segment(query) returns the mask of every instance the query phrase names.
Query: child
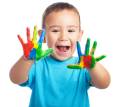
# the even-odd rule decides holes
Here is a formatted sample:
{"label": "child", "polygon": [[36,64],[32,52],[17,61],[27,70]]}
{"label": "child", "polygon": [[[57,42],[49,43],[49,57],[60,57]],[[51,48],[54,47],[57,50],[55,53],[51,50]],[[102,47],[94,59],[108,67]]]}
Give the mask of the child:
{"label": "child", "polygon": [[[31,87],[32,93],[29,107],[89,107],[89,100],[87,92],[91,85],[92,86],[103,89],[103,88],[107,88],[110,82],[110,77],[108,72],[107,71],[100,63],[96,62],[94,67],[92,68],[74,69],[70,69],[66,67],[70,64],[77,64],[79,59],[76,57],[72,56],[75,50],[77,41],[81,39],[83,32],[81,29],[80,22],[80,17],[79,13],[75,7],[70,4],[61,2],[57,3],[55,3],[49,6],[45,11],[43,15],[43,22],[42,26],[46,31],[46,40],[48,47],[53,49],[53,53],[51,55],[34,62],[34,60],[28,60],[24,58],[25,56],[25,52],[24,54],[16,63],[12,68],[10,72],[10,79],[16,84],[23,86]],[[26,47],[27,49],[27,44]]]}

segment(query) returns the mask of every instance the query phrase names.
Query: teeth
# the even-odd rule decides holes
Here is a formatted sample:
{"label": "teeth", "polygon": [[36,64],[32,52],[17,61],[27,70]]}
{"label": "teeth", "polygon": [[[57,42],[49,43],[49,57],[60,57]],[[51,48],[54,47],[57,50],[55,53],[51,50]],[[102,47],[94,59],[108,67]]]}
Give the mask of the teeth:
{"label": "teeth", "polygon": [[61,51],[67,52],[65,51],[69,50],[70,46],[57,46],[57,48]]}

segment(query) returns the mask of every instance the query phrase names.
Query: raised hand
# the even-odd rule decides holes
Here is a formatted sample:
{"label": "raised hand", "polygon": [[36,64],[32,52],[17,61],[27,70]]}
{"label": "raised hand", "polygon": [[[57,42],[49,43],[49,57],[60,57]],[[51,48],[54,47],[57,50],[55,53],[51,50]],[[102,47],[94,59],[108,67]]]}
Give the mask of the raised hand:
{"label": "raised hand", "polygon": [[24,43],[21,37],[18,35],[18,39],[19,39],[22,45],[25,57],[28,59],[33,59],[38,60],[51,54],[52,54],[53,50],[53,49],[50,48],[44,51],[42,49],[42,43],[44,39],[45,34],[45,30],[43,29],[40,36],[39,41],[37,41],[38,31],[37,32],[37,28],[35,25],[33,33],[33,37],[31,41],[30,38],[30,31],[28,27],[27,30],[27,43]]}
{"label": "raised hand", "polygon": [[103,55],[102,55],[96,58],[94,57],[94,53],[96,49],[97,45],[97,43],[98,42],[94,41],[91,51],[89,53],[90,45],[90,39],[88,38],[86,43],[85,50],[85,54],[82,54],[81,49],[79,42],[77,42],[77,49],[79,60],[77,64],[72,64],[67,66],[68,68],[75,69],[80,69],[85,68],[90,69],[94,68],[94,67],[96,63],[97,62],[101,60],[107,56]]}

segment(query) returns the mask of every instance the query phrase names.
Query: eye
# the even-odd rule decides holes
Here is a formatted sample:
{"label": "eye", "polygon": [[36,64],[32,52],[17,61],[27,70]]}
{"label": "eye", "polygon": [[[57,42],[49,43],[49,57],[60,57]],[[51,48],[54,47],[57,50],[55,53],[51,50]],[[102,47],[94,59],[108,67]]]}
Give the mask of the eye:
{"label": "eye", "polygon": [[59,30],[57,29],[53,29],[52,32],[59,32]]}
{"label": "eye", "polygon": [[69,29],[68,32],[75,32],[75,30],[73,29]]}

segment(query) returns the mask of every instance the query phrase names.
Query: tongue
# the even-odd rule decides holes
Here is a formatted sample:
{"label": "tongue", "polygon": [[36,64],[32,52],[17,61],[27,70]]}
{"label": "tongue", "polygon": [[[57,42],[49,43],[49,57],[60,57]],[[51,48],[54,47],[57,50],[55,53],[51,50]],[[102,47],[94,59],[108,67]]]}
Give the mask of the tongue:
{"label": "tongue", "polygon": [[66,52],[67,50],[66,46],[61,46],[57,48],[59,49],[59,50],[63,52]]}

